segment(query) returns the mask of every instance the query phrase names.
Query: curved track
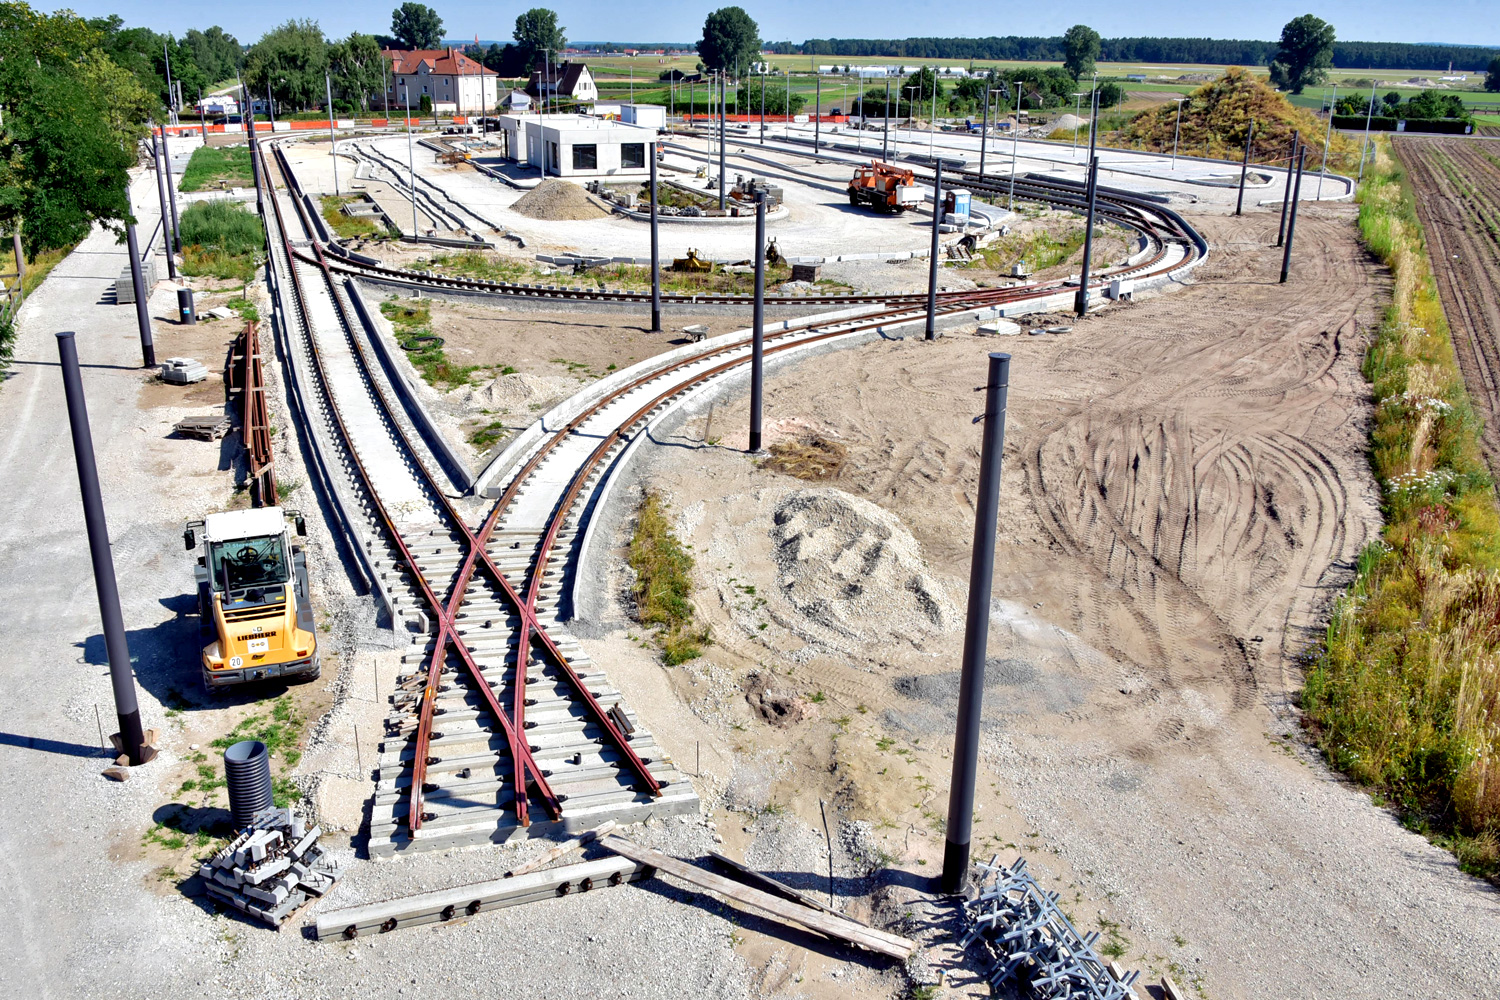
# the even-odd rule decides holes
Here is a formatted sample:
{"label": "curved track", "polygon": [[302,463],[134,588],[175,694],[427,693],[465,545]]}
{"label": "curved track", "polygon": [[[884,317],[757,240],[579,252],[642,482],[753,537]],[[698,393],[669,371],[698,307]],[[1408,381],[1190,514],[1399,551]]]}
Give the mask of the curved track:
{"label": "curved track", "polygon": [[[302,415],[314,437],[331,441],[347,476],[339,484],[368,522],[357,527],[375,574],[386,581],[393,620],[420,625],[404,661],[417,668],[397,679],[370,819],[371,853],[505,839],[529,824],[534,806],[568,828],[696,809],[696,795],[558,621],[568,579],[576,571],[583,527],[625,446],[669,406],[709,382],[743,370],[750,360],[750,338],[733,334],[686,353],[642,363],[592,391],[573,420],[538,437],[503,480],[500,496],[487,510],[463,510],[440,486],[434,461],[377,363],[372,339],[382,335],[362,323],[351,302],[359,290],[340,275],[394,279],[433,291],[452,289],[547,298],[649,300],[643,293],[534,288],[451,278],[362,263],[326,253],[319,226],[281,150],[269,144],[286,192],[268,182],[271,209],[266,216],[274,282],[286,316],[293,364],[308,371]],[[874,313],[768,334],[764,353],[773,357],[923,319],[925,295],[797,297],[795,303],[883,303]],[[1202,259],[1205,244],[1186,223],[1150,204],[1113,204],[1116,220],[1148,235],[1143,259],[1113,272],[1143,276],[1167,274]],[[1054,284],[942,294],[937,311],[950,314],[1044,298],[1068,289]],[[1078,191],[1035,185],[1062,204],[1076,203]],[[745,296],[699,296],[697,302],[747,303]],[[265,180],[269,159],[257,151]]]}

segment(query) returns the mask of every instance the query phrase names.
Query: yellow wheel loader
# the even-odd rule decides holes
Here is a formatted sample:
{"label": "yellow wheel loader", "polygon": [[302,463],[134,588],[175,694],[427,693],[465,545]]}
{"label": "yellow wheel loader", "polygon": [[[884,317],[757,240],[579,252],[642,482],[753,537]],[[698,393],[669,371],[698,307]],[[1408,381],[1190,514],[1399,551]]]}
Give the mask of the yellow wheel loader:
{"label": "yellow wheel loader", "polygon": [[187,524],[183,535],[186,550],[199,552],[195,569],[200,613],[201,664],[206,687],[213,689],[269,679],[309,681],[320,677],[321,667],[309,594],[305,551],[291,540],[287,521],[292,520],[300,537],[306,534],[305,520],[299,512],[274,506],[213,514]]}

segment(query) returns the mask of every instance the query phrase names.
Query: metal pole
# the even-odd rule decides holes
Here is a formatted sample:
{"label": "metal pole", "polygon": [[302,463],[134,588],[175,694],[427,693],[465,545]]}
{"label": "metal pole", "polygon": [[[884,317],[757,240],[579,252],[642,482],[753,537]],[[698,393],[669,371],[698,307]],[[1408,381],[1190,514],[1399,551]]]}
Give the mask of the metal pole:
{"label": "metal pole", "polygon": [[156,365],[153,339],[137,237],[136,223],[132,222],[127,224],[126,233],[137,319],[144,367],[151,368]]}
{"label": "metal pole", "polygon": [[1247,135],[1243,162],[1235,215],[1239,217],[1242,213],[1243,198],[1255,126],[1255,121],[1251,120]]}
{"label": "metal pole", "polygon": [[886,89],[884,113],[884,125],[882,143],[882,160],[887,160],[889,156],[890,114],[890,76],[886,77]]}
{"label": "metal pole", "polygon": [[25,269],[25,259],[19,226],[17,226],[12,233],[13,250],[16,263],[17,277],[17,291],[20,295],[24,283]]}
{"label": "metal pole", "polygon": [[982,180],[985,171],[986,145],[988,126],[988,116],[990,101],[990,90],[987,85],[984,94],[984,104],[982,116],[981,139],[981,144],[979,166],[979,173]]}
{"label": "metal pole", "polygon": [[1299,150],[1296,179],[1289,218],[1280,277],[1280,283],[1286,283],[1288,277],[1297,215],[1297,203],[1300,196],[1300,188],[1306,152],[1306,146]]}
{"label": "metal pole", "polygon": [[1367,120],[1362,145],[1361,160],[1357,180],[1357,184],[1362,182],[1363,171],[1368,150],[1371,125],[1375,100],[1377,82],[1372,84],[1372,88],[1369,105],[1367,111]]}
{"label": "metal pole", "polygon": [[1021,81],[1016,81],[1016,119],[1012,126],[1013,150],[1009,191],[1009,200],[1008,211],[1014,212],[1014,194],[1019,127],[1020,93]]}
{"label": "metal pole", "polygon": [[649,150],[650,162],[650,249],[652,280],[651,332],[661,332],[661,306],[658,213],[658,182],[657,143],[652,143]]}
{"label": "metal pole", "polygon": [[1087,206],[1085,238],[1079,290],[1076,297],[1076,312],[1081,317],[1086,316],[1089,300],[1089,288],[1092,242],[1096,203],[1098,164],[1098,156],[1091,156],[1090,169],[1087,184]]}
{"label": "metal pole", "polygon": [[120,729],[119,735],[123,752],[132,766],[145,763],[156,755],[155,749],[145,744],[122,614],[79,366],[74,331],[57,333],[62,374],[91,558],[114,697]]}
{"label": "metal pole", "polygon": [[821,75],[814,66],[815,78],[815,104],[814,113],[815,135],[815,154],[820,152],[821,96]]}
{"label": "metal pole", "polygon": [[1284,240],[1286,223],[1291,199],[1293,184],[1293,167],[1298,155],[1300,147],[1300,132],[1294,131],[1291,150],[1287,164],[1287,175],[1277,240],[1275,246],[1282,247]]}
{"label": "metal pole", "polygon": [[939,244],[939,225],[943,213],[942,204],[942,192],[941,161],[935,162],[933,218],[931,237],[929,267],[929,282],[924,339],[930,341],[935,339],[935,321]]}
{"label": "metal pole", "polygon": [[765,142],[765,65],[763,61],[761,65],[760,110],[760,136],[759,141],[762,146]]}
{"label": "metal pole", "polygon": [[165,249],[169,279],[176,280],[176,271],[173,247],[173,236],[171,230],[171,215],[168,206],[162,157],[158,148],[158,138],[156,132],[151,132],[153,159],[157,166],[158,191]]}
{"label": "metal pole", "polygon": [[267,106],[268,124],[274,133],[274,100],[269,80],[267,83]]}
{"label": "metal pole", "polygon": [[199,96],[198,109],[200,120],[200,130],[204,144],[207,145],[206,117],[203,102],[201,87],[198,87]]}
{"label": "metal pole", "polygon": [[[1176,122],[1174,126],[1174,144],[1172,160],[1170,169],[1174,171],[1176,166],[1178,150],[1178,144],[1180,136],[1181,110],[1183,104],[1188,98],[1176,98],[1177,108]],[[1091,132],[1094,131],[1091,124]]]}
{"label": "metal pole", "polygon": [[170,60],[166,41],[164,39],[163,46],[164,64],[168,95],[167,98],[169,117],[173,119],[173,124],[177,123],[176,116],[178,110],[174,98],[173,83],[170,65]]}
{"label": "metal pole", "polygon": [[1325,143],[1321,163],[1317,191],[1316,200],[1321,200],[1321,193],[1324,177],[1326,176],[1327,158],[1331,140],[1332,124],[1332,119],[1336,105],[1337,85],[1334,84],[1328,122],[1325,132]]}
{"label": "metal pole", "polygon": [[171,214],[173,246],[177,251],[181,249],[180,227],[174,186],[171,174],[171,166],[165,126],[161,125],[161,131],[162,135],[163,171]]}
{"label": "metal pole", "polygon": [[936,106],[937,90],[937,75],[935,67],[932,75],[933,83],[932,108],[929,125],[929,159],[935,159]]}
{"label": "metal pole", "polygon": [[978,754],[998,514],[999,491],[1002,471],[1010,354],[990,353],[982,446],[964,642],[941,888],[944,893],[960,893],[967,885],[972,835],[973,806],[978,766]]}
{"label": "metal pole", "polygon": [[1071,156],[1076,159],[1077,145],[1078,127],[1081,122],[1081,103],[1082,91],[1075,94],[1075,126],[1074,130]]}
{"label": "metal pole", "polygon": [[[409,83],[404,92],[408,139],[410,191],[413,219],[413,237],[414,241],[419,235],[418,219],[415,192],[414,153],[413,149],[410,104],[410,87]],[[545,141],[543,141],[543,174],[545,179]]]}
{"label": "metal pole", "polygon": [[1088,154],[1091,161],[1095,158],[1097,148],[1097,142],[1099,106],[1099,94],[1096,84],[1091,94],[1090,138]]}
{"label": "metal pole", "polygon": [[756,198],[756,211],[755,298],[753,310],[753,326],[751,388],[751,405],[749,435],[749,452],[756,453],[761,450],[762,434],[764,307],[766,227],[766,205],[764,192],[758,192]]}
{"label": "metal pole", "polygon": [[[242,83],[239,86],[242,105],[242,120],[247,124],[252,173],[252,181],[256,194],[257,214],[263,214],[264,209],[259,178],[258,145],[252,104]],[[249,115],[244,113],[248,109]]]}
{"label": "metal pole", "polygon": [[719,164],[720,168],[719,181],[719,208],[722,212],[726,207],[726,170],[725,147],[725,118],[727,111],[726,93],[727,77],[721,69],[719,83]]}
{"label": "metal pole", "polygon": [[383,52],[381,57],[382,65],[382,81],[384,101],[384,110],[386,121],[387,129],[389,125],[389,95],[391,88],[388,82],[387,72],[389,68],[387,60]]}
{"label": "metal pole", "polygon": [[329,75],[325,72],[325,90],[330,127],[331,153],[333,165],[333,176],[336,198],[340,194],[339,190],[337,166],[336,121],[331,96],[331,81]]}

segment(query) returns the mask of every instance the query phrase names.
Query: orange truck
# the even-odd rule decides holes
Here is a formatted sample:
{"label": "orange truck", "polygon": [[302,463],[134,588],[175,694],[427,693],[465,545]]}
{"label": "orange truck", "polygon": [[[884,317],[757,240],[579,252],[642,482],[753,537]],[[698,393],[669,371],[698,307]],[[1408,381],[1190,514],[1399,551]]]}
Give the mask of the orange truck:
{"label": "orange truck", "polygon": [[857,167],[847,189],[851,206],[867,206],[875,210],[896,213],[904,212],[920,204],[923,199],[922,192],[914,186],[914,176],[913,171],[872,160],[870,164]]}

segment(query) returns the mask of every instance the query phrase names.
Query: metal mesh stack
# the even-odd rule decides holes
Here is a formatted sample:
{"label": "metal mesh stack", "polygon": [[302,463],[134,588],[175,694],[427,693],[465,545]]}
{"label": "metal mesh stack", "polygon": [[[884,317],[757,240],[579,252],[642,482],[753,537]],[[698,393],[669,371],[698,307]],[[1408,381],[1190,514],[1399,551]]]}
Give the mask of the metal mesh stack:
{"label": "metal mesh stack", "polygon": [[992,990],[1010,985],[1027,995],[1054,1000],[1136,1000],[1132,987],[1140,972],[1123,973],[1100,958],[1094,949],[1099,933],[1081,936],[1057,906],[1058,894],[1042,889],[1028,873],[1025,858],[1019,858],[1010,866],[1001,865],[996,855],[989,864],[975,866],[984,873],[977,898],[965,903],[968,930],[961,944],[986,956]]}
{"label": "metal mesh stack", "polygon": [[322,830],[318,827],[307,828],[305,819],[287,809],[274,807],[259,811],[232,842],[202,865],[199,872],[211,896],[272,925],[278,925],[312,897],[325,895],[343,872],[329,860],[317,842]]}

